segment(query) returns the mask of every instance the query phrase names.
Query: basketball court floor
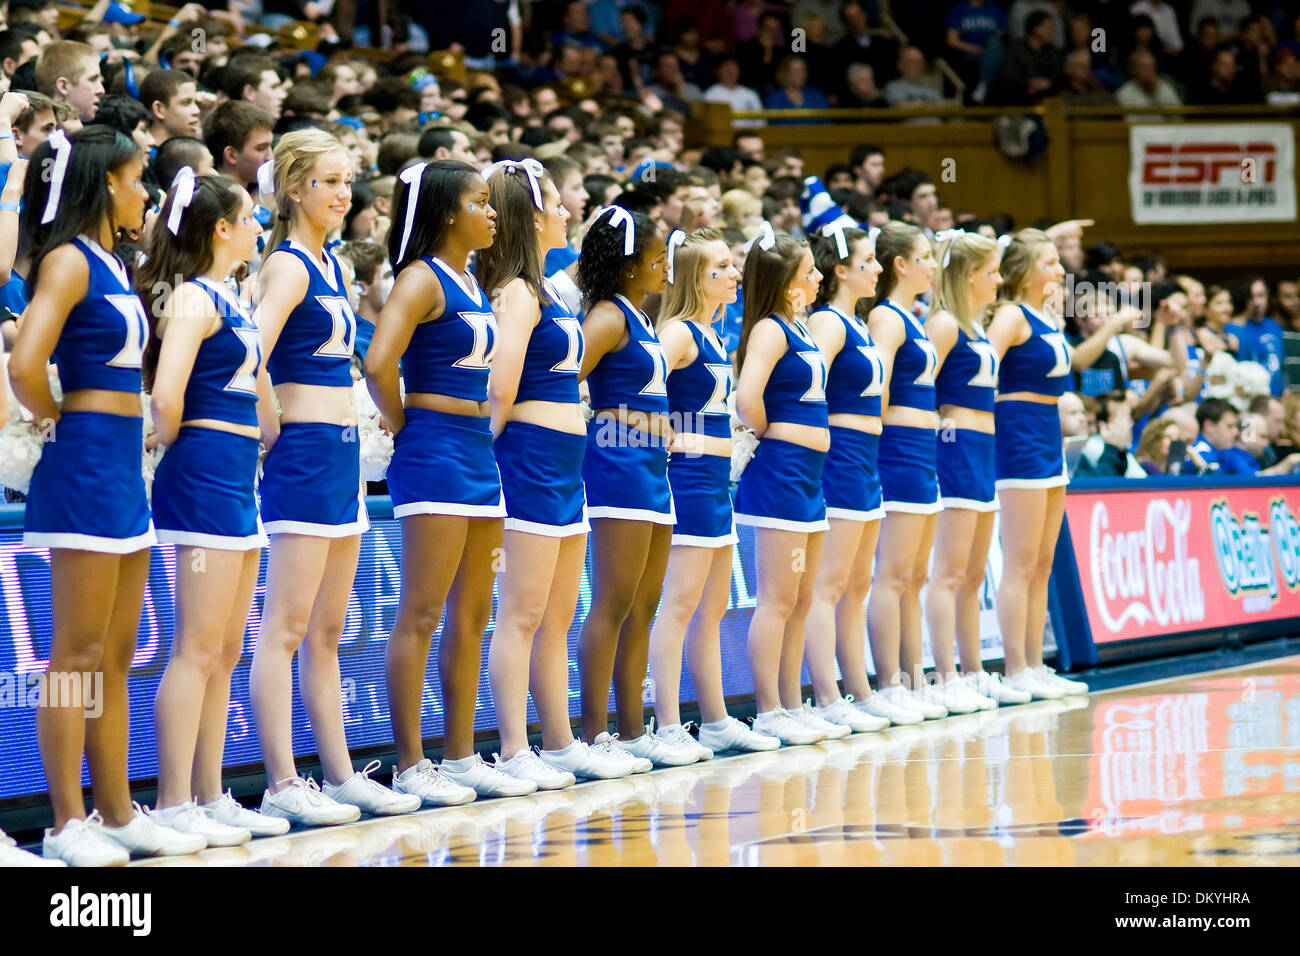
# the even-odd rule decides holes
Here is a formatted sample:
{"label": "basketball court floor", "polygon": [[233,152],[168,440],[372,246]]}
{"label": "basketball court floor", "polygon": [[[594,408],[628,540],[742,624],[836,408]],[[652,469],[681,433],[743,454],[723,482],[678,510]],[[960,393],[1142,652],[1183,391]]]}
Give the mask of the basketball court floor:
{"label": "basketball court floor", "polygon": [[582,784],[569,790],[311,831],[190,857],[141,861],[137,866],[656,866],[1262,866],[1300,866],[1300,656],[1140,685],[1059,701],[1048,701],[768,754],[737,756],[625,780]]}

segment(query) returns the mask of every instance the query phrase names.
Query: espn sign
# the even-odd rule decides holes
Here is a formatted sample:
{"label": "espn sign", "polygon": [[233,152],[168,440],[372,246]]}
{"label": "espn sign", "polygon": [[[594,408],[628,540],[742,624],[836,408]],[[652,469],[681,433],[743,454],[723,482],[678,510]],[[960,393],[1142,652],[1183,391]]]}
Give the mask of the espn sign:
{"label": "espn sign", "polygon": [[1133,221],[1138,224],[1292,221],[1296,218],[1294,143],[1293,127],[1280,123],[1236,124],[1137,125],[1130,127],[1130,196]]}

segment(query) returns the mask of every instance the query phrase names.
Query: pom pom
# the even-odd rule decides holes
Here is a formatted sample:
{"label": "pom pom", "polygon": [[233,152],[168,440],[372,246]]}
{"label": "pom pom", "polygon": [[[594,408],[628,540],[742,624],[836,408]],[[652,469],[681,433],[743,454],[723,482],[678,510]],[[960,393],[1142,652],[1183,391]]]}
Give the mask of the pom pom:
{"label": "pom pom", "polygon": [[744,470],[755,455],[759,440],[752,430],[740,424],[737,419],[733,419],[731,469],[731,482],[739,481]]}
{"label": "pom pom", "polygon": [[37,426],[32,422],[20,420],[6,424],[0,432],[0,485],[24,494],[28,493],[33,472],[42,455],[44,442]]}
{"label": "pom pom", "polygon": [[360,447],[360,468],[363,479],[368,482],[384,480],[394,449],[394,438],[382,427],[380,413],[368,391],[365,380],[354,382],[354,394],[357,407],[357,437]]}

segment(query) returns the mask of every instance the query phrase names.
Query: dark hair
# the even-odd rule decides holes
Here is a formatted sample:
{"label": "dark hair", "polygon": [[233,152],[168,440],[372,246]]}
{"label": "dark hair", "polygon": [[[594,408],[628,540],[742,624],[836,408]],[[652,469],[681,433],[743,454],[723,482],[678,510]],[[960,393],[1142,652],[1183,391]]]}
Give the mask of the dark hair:
{"label": "dark hair", "polygon": [[1116,259],[1123,260],[1122,250],[1116,244],[1106,241],[1100,241],[1092,245],[1087,249],[1085,257],[1085,269],[1090,270],[1098,269],[1103,266],[1107,265]]}
{"label": "dark hair", "polygon": [[419,138],[417,148],[419,156],[424,159],[433,159],[438,149],[445,149],[450,150],[454,148],[453,128],[445,126],[435,126],[424,129]]}
{"label": "dark hair", "polygon": [[[842,263],[847,263],[847,259],[841,259],[836,239],[818,234],[811,239],[810,243],[814,256],[816,267],[823,277],[813,304],[813,309],[818,309],[827,305],[834,297],[838,289],[838,279],[835,273],[835,267]],[[860,229],[846,228],[843,233],[851,259],[856,243],[867,238],[869,233]]]}
{"label": "dark hair", "polygon": [[36,290],[44,257],[55,248],[83,233],[95,233],[104,219],[116,231],[112,200],[107,188],[106,174],[142,157],[142,151],[131,138],[106,125],[92,124],[67,137],[72,145],[64,178],[57,214],[48,225],[40,222],[50,193],[51,183],[46,180],[46,170],[53,168],[55,153],[49,141],[42,143],[32,154],[24,185],[25,211],[21,223],[23,247],[31,250],[31,264],[27,280],[29,298]]}
{"label": "dark hair", "polygon": [[93,124],[110,126],[130,138],[142,122],[148,127],[153,121],[152,114],[137,100],[129,96],[109,94],[101,98]]}
{"label": "dark hair", "polygon": [[1095,412],[1095,419],[1098,424],[1106,423],[1110,421],[1111,414],[1110,410],[1113,405],[1122,404],[1128,405],[1128,398],[1126,392],[1116,389],[1096,395],[1097,406]]}
{"label": "dark hair", "polygon": [[[648,191],[636,189],[638,190],[626,190],[614,199],[614,203],[634,213],[648,214],[657,206],[662,205],[662,200],[659,196]],[[594,199],[594,195],[588,190],[590,196]]]}
{"label": "dark hair", "polygon": [[272,131],[276,122],[269,114],[250,103],[234,100],[229,100],[218,105],[205,119],[203,126],[204,140],[213,158],[214,164],[219,171],[225,162],[224,149],[229,146],[238,153],[242,151],[255,131],[262,129]]}
{"label": "dark hair", "polygon": [[419,156],[419,138],[416,134],[402,131],[394,131],[382,136],[376,154],[376,162],[380,175],[396,175],[407,162]]}
{"label": "dark hair", "polygon": [[136,289],[144,304],[149,326],[149,338],[144,350],[142,366],[146,391],[151,390],[158,359],[160,344],[157,334],[157,322],[167,298],[180,283],[206,271],[213,263],[213,232],[218,222],[224,219],[233,223],[238,215],[246,193],[236,184],[224,176],[206,175],[195,179],[193,196],[184,211],[181,229],[174,235],[166,226],[176,195],[174,189],[169,189],[145,248],[146,258],[135,276]]}
{"label": "dark hair", "polygon": [[746,254],[742,283],[744,290],[741,336],[737,356],[737,367],[743,367],[748,339],[757,321],[774,314],[789,318],[789,303],[785,295],[797,272],[804,250],[808,248],[807,241],[782,233],[776,237],[776,242],[771,249],[765,250],[756,242]]}
{"label": "dark hair", "polygon": [[488,132],[496,122],[503,120],[508,122],[512,119],[511,115],[507,110],[495,103],[489,102],[480,102],[472,105],[466,112],[464,119],[481,132]]}
{"label": "dark hair", "polygon": [[363,212],[374,204],[376,197],[374,192],[367,182],[363,181],[352,182],[352,195],[351,202],[345,217],[342,230],[342,237],[346,240],[354,239],[351,232],[354,220]]}
{"label": "dark hair", "polygon": [[723,146],[712,146],[705,149],[700,156],[699,165],[705,168],[710,169],[719,174],[725,173],[729,175],[740,160],[740,155],[734,148]]}
{"label": "dark hair", "polygon": [[153,120],[152,109],[154,102],[161,102],[165,108],[184,84],[194,84],[196,79],[187,72],[170,69],[153,70],[139,85],[139,100]]}
{"label": "dark hair", "polygon": [[882,268],[877,284],[876,295],[872,302],[872,308],[878,306],[890,295],[897,283],[897,277],[894,271],[894,260],[899,257],[908,258],[925,234],[917,227],[903,222],[891,221],[882,228],[876,239],[877,258]]}
{"label": "dark hair", "polygon": [[625,225],[612,225],[613,214],[602,215],[591,225],[583,241],[578,263],[577,284],[582,291],[583,307],[588,309],[597,302],[609,300],[626,289],[627,281],[626,268],[642,261],[648,252],[661,250],[665,241],[656,224],[643,213],[631,213],[634,236],[634,247],[631,257],[624,254]]}
{"label": "dark hair", "polygon": [[242,100],[243,90],[247,85],[255,89],[260,85],[263,72],[271,71],[280,76],[276,62],[269,57],[261,55],[244,55],[230,58],[221,77],[221,89],[230,101]]}
{"label": "dark hair", "polygon": [[834,176],[843,174],[852,177],[853,171],[849,164],[837,162],[832,162],[826,169],[822,178],[824,184],[828,184]]}
{"label": "dark hair", "polygon": [[327,84],[317,80],[306,80],[295,83],[283,102],[282,111],[298,115],[318,114],[323,117],[329,113],[333,107],[333,99],[332,88]]}
{"label": "dark hair", "polygon": [[531,126],[520,134],[519,143],[534,148],[556,141],[561,138],[559,133],[547,125]]}
{"label": "dark hair", "polygon": [[[544,276],[543,261],[539,253],[535,229],[537,211],[528,177],[518,166],[495,170],[488,178],[490,203],[498,214],[496,239],[492,245],[480,251],[476,263],[477,277],[490,297],[516,277],[521,277],[542,308],[552,303],[543,285]],[[547,184],[556,189],[549,174],[543,170],[536,180],[545,202]]]}
{"label": "dark hair", "polygon": [[34,24],[26,23],[13,23],[6,29],[0,32],[0,61],[11,58],[16,59],[21,55],[22,45],[34,39],[40,28]]}
{"label": "dark hair", "polygon": [[884,150],[876,144],[859,144],[852,149],[849,159],[849,166],[854,167],[861,166],[870,156],[878,154],[884,155]]}
{"label": "dark hair", "polygon": [[1153,310],[1159,308],[1171,295],[1182,293],[1183,289],[1175,280],[1167,279],[1152,284],[1149,293],[1149,305]]}
{"label": "dark hair", "polygon": [[1034,32],[1043,22],[1051,19],[1050,15],[1041,10],[1035,10],[1026,16],[1024,22],[1024,34],[1028,35]]}
{"label": "dark hair", "polygon": [[436,160],[428,163],[421,174],[413,226],[403,258],[399,258],[402,231],[406,218],[410,187],[406,181],[398,178],[392,204],[392,221],[394,225],[388,236],[388,253],[395,277],[409,264],[421,256],[436,254],[444,242],[449,231],[448,222],[460,208],[461,198],[481,178],[472,166],[457,160]]}
{"label": "dark hair", "polygon": [[209,153],[203,141],[192,137],[172,137],[158,147],[153,164],[153,171],[156,181],[164,190],[168,189],[180,168],[187,166],[197,170],[205,153]]}
{"label": "dark hair", "polygon": [[1210,398],[1201,402],[1196,411],[1196,418],[1199,430],[1203,431],[1206,422],[1219,423],[1227,413],[1235,413],[1235,409],[1226,399]]}
{"label": "dark hair", "polygon": [[1250,402],[1248,406],[1248,411],[1255,415],[1267,414],[1273,401],[1279,401],[1272,396],[1267,394],[1263,395],[1256,395]]}

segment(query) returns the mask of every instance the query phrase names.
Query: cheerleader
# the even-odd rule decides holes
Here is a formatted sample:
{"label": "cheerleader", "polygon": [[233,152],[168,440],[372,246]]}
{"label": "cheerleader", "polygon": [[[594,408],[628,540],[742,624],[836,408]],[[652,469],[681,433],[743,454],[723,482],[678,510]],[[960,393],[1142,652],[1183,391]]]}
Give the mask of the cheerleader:
{"label": "cheerleader", "polygon": [[[641,308],[645,296],[661,294],[666,284],[664,237],[648,217],[616,207],[607,207],[596,215],[583,241],[576,278],[584,296],[582,376],[588,384],[593,417],[589,426],[583,475],[592,527],[592,603],[580,633],[578,649],[584,738],[597,747],[612,739],[616,747],[652,765],[677,766],[696,761],[700,755],[697,747],[682,747],[661,739],[644,726],[643,682],[647,671],[649,628],[659,601],[675,520],[667,476],[669,425],[665,355],[651,321]],[[608,734],[608,703],[612,676],[618,716],[618,734]]]}
{"label": "cheerleader", "polygon": [[[135,647],[155,534],[142,475],[141,364],[148,323],[122,263],[112,252],[119,229],[140,230],[149,196],[142,183],[145,156],[130,139],[107,127],[90,127],[69,137],[57,131],[35,151],[26,175],[23,239],[32,256],[27,286],[31,295],[11,356],[9,374],[16,397],[40,421],[48,439],[31,479],[25,514],[24,547],[49,549],[53,627],[45,685],[36,718],[38,740],[53,810],[54,826],[44,832],[43,856],[75,866],[123,865],[131,854],[189,854],[206,846],[204,838],[167,828],[132,803],[128,777],[128,673]],[[85,701],[51,697],[52,688],[66,689],[102,675],[102,714],[88,721]],[[86,818],[81,781],[83,753],[90,769],[95,812]],[[63,403],[54,401],[46,369],[51,360],[58,366]]]}
{"label": "cheerleader", "polygon": [[[757,733],[727,713],[723,689],[719,629],[730,595],[732,560],[736,540],[729,488],[732,447],[728,402],[733,382],[732,365],[712,322],[737,296],[739,272],[720,231],[709,227],[687,235],[677,230],[668,238],[667,285],[657,326],[666,361],[668,402],[675,430],[668,467],[676,516],[661,606],[650,635],[650,671],[658,737],[669,747],[685,753],[694,750],[696,759],[711,759],[714,752],[771,750],[780,747],[780,739]],[[701,717],[698,743],[681,724],[679,704],[683,643]]]}
{"label": "cheerleader", "polygon": [[[828,364],[826,394],[831,441],[822,479],[829,525],[809,612],[805,658],[812,681],[819,717],[857,732],[880,730],[892,724],[919,724],[922,718],[910,709],[898,707],[870,690],[865,663],[865,604],[883,509],[876,467],[880,429],[880,401],[885,372],[864,322],[856,315],[858,301],[873,295],[882,270],[870,236],[857,228],[830,227],[829,235],[816,236],[811,243],[822,280],[808,325],[813,337]],[[841,696],[834,671],[837,657],[848,695]]]}
{"label": "cheerleader", "polygon": [[[925,326],[935,350],[939,368],[934,386],[942,424],[937,449],[937,476],[943,510],[936,521],[933,567],[926,595],[925,611],[941,702],[950,713],[967,713],[1004,704],[1029,702],[1031,696],[1004,685],[999,678],[983,670],[980,640],[980,596],[997,507],[994,483],[994,396],[997,388],[998,354],[986,335],[982,323],[997,294],[999,250],[994,239],[965,233],[946,236],[941,245],[942,265],[936,285],[936,300]],[[959,646],[964,680],[957,677],[954,659],[954,638]]]}
{"label": "cheerleader", "polygon": [[[536,783],[511,777],[489,766],[474,751],[474,720],[484,633],[491,616],[495,558],[500,552],[505,508],[493,453],[486,385],[498,333],[490,301],[466,266],[471,253],[492,244],[497,214],[489,203],[487,184],[471,166],[453,160],[415,164],[402,172],[394,204],[396,226],[389,234],[389,257],[397,277],[379,318],[365,361],[368,387],[385,421],[395,434],[395,449],[386,477],[395,515],[402,523],[402,591],[395,626],[387,646],[387,684],[398,759],[393,789],[418,795],[428,807],[461,804],[482,796],[515,796],[535,791]],[[436,767],[422,752],[421,705],[432,636],[446,608],[447,613],[437,649],[445,722],[442,765]]]}
{"label": "cheerleader", "polygon": [[[351,197],[351,164],[346,150],[333,137],[316,129],[284,134],[271,161],[259,170],[261,193],[277,209],[267,257],[257,277],[258,304],[253,319],[261,333],[266,361],[258,380],[269,409],[272,384],[281,414],[262,419],[262,437],[268,449],[261,486],[262,517],[271,540],[262,627],[250,672],[250,697],[269,780],[260,812],[304,825],[330,825],[355,821],[363,811],[378,815],[408,812],[421,806],[420,797],[391,790],[368,778],[378,761],[355,773],[348,753],[341,704],[338,650],[358,561],[361,534],[369,527],[361,478],[351,366],[356,325],[342,269],[324,246],[327,234],[341,225]],[[294,765],[291,701],[293,656],[298,648],[301,695],[315,739],[325,781],[323,789],[298,776]]]}
{"label": "cheerleader", "polygon": [[821,277],[806,242],[786,235],[777,238],[767,222],[747,252],[743,278],[745,296],[735,409],[742,423],[761,440],[741,478],[735,502],[735,521],[754,526],[758,593],[748,632],[748,645],[758,711],[753,730],[791,745],[847,736],[851,729],[824,721],[801,703],[804,628],[827,524],[821,481],[823,465],[830,442],[825,394],[826,366],[815,342],[799,317],[815,297]]}
{"label": "cheerleader", "polygon": [[[536,783],[540,790],[572,786],[576,777],[603,778],[627,776],[633,759],[607,739],[595,748],[573,737],[569,716],[567,635],[573,619],[585,557],[588,523],[581,471],[588,441],[578,393],[584,343],[581,325],[541,272],[546,253],[565,244],[568,214],[551,179],[534,160],[501,162],[488,169],[489,199],[498,216],[499,237],[478,255],[478,274],[494,305],[499,335],[488,386],[494,447],[506,509],[503,564],[496,621],[489,651],[489,673],[505,761],[498,756],[496,767],[508,775]],[[534,754],[527,736],[527,699],[530,688],[540,720],[544,750]]]}
{"label": "cheerleader", "polygon": [[882,426],[878,464],[884,512],[868,610],[868,633],[881,694],[888,703],[914,710],[927,719],[944,718],[947,709],[923,696],[922,638],[919,593],[925,583],[939,502],[936,474],[936,432],[938,424],[934,391],[936,355],[922,323],[912,314],[918,298],[931,289],[936,266],[928,239],[917,227],[891,221],[877,237],[877,255],[883,270],[878,282],[876,303],[868,315],[868,328],[883,365]]}
{"label": "cheerleader", "polygon": [[1063,515],[1068,474],[1064,461],[1057,403],[1070,382],[1071,352],[1058,320],[1046,310],[1049,300],[1059,293],[1064,274],[1056,248],[1047,234],[1031,228],[1015,233],[1001,259],[1000,303],[989,326],[988,337],[1002,358],[994,413],[996,488],[1003,517],[1000,526],[1003,567],[995,604],[1003,642],[1008,686],[1044,700],[1088,692],[1087,684],[1058,677],[1042,660],[1042,643],[1047,611],[1047,588]]}
{"label": "cheerleader", "polygon": [[232,673],[242,654],[247,619],[265,543],[254,494],[259,448],[257,379],[261,365],[260,333],[225,283],[235,267],[254,257],[261,232],[249,193],[222,176],[199,177],[187,166],[178,174],[149,239],[146,259],[136,278],[152,327],[144,355],[144,376],[150,391],[154,430],[145,445],[167,448],[156,472],[152,497],[158,541],[176,545],[176,619],[171,655],[156,694],[155,715],[159,760],[157,809],[153,815],[175,829],[204,837],[209,846],[229,846],[288,831],[289,821],[248,811],[223,790],[221,777]]}

